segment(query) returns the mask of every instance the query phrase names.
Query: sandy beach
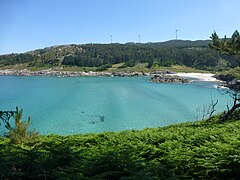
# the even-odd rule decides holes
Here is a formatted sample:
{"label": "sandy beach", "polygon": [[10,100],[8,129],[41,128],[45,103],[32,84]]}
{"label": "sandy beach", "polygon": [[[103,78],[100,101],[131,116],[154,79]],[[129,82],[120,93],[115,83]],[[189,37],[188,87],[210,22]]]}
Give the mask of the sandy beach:
{"label": "sandy beach", "polygon": [[186,78],[193,78],[199,81],[209,81],[211,82],[220,81],[218,80],[214,77],[213,78],[214,74],[210,73],[175,73],[177,74],[172,74],[175,75]]}

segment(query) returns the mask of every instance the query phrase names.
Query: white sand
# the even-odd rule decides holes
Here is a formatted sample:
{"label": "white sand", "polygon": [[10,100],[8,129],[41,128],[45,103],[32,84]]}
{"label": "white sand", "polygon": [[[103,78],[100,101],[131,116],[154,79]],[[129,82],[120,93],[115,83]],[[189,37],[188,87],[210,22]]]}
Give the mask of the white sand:
{"label": "white sand", "polygon": [[213,77],[215,75],[211,73],[177,73],[172,75],[175,75],[186,78],[193,78],[197,80],[198,81],[212,81],[210,82],[218,81],[217,79]]}

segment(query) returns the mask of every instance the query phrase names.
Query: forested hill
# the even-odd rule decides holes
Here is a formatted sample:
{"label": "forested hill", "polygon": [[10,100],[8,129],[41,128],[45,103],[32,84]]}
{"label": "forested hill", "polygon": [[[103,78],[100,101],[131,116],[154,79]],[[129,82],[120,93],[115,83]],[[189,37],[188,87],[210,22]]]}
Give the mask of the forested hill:
{"label": "forested hill", "polygon": [[[208,48],[210,43],[211,43],[211,40],[198,40],[194,41],[186,40],[170,40],[168,41],[162,42],[150,43],[152,42],[147,43],[143,43],[139,44],[138,42],[138,45],[144,47],[161,48],[179,48],[196,47],[203,47]],[[127,44],[129,44],[128,42]]]}
{"label": "forested hill", "polygon": [[28,67],[61,66],[61,65],[72,66],[97,67],[102,66],[110,66],[113,64],[124,63],[122,68],[136,65],[138,63],[148,63],[147,67],[150,68],[153,66],[169,66],[178,64],[203,69],[214,67],[225,67],[229,66],[234,67],[240,65],[240,60],[234,57],[219,54],[219,53],[209,48],[210,40],[186,41],[188,40],[173,40],[159,43],[131,43],[121,44],[117,43],[109,44],[84,44],[78,45],[74,44],[68,45],[62,45],[54,46],[18,54],[0,55],[0,66],[19,64],[25,63]]}

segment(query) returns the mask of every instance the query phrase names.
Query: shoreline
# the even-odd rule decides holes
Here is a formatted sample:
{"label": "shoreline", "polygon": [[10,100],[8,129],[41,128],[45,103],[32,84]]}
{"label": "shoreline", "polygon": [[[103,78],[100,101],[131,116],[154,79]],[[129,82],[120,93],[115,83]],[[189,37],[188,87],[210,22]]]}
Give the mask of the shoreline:
{"label": "shoreline", "polygon": [[202,81],[215,82],[219,82],[221,81],[214,77],[214,74],[210,73],[180,73],[165,71],[155,71],[150,73],[138,72],[104,72],[106,71],[101,72],[97,72],[89,71],[90,72],[82,71],[59,71],[50,69],[37,71],[31,71],[26,69],[20,70],[9,69],[1,70],[0,68],[0,76],[45,76],[66,77],[95,77],[99,76],[114,77],[133,77],[148,76],[150,77],[162,75],[170,76],[174,77],[175,76],[193,81]]}
{"label": "shoreline", "polygon": [[24,69],[25,70],[19,70],[7,69],[5,70],[0,70],[0,76],[46,76],[65,77],[92,77],[101,76],[116,77],[114,76],[121,77],[125,77],[144,76],[150,76],[150,73],[138,72],[95,72],[91,71],[87,72],[83,71],[84,72],[76,71],[58,71],[49,69],[47,70],[36,71],[32,71]]}
{"label": "shoreline", "polygon": [[32,71],[25,69],[21,70],[7,69],[4,70],[0,69],[0,76],[39,76],[60,77],[58,78],[69,77],[149,77],[149,82],[160,83],[180,83],[203,82],[213,82],[218,83],[217,88],[224,88],[233,89],[236,87],[240,88],[240,80],[234,80],[229,82],[215,76],[215,74],[211,73],[179,73],[168,71],[155,71],[148,73],[142,72],[144,71],[139,72],[135,71],[136,72],[108,72],[104,71],[100,72],[88,71],[90,72],[84,71],[59,71],[50,69],[37,71]]}
{"label": "shoreline", "polygon": [[194,81],[202,81],[215,82],[219,82],[221,81],[214,77],[215,74],[209,73],[176,73],[172,75],[177,75],[177,76],[185,78],[190,78],[188,79],[194,78]]}

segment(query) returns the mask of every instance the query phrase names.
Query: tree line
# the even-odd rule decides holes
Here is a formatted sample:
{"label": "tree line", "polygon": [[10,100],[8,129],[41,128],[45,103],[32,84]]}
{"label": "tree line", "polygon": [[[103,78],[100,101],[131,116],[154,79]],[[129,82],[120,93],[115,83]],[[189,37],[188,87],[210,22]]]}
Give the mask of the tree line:
{"label": "tree line", "polygon": [[193,46],[191,42],[190,46],[173,46],[179,42],[170,42],[170,46],[164,45],[159,45],[155,43],[137,44],[133,43],[121,44],[116,43],[112,44],[94,44],[74,45],[60,46],[42,49],[27,53],[4,55],[0,56],[0,65],[9,65],[27,63],[31,66],[48,65],[52,66],[59,65],[75,66],[96,67],[115,64],[122,63],[126,66],[133,66],[139,63],[148,63],[147,67],[150,68],[154,65],[164,66],[179,65],[184,65],[197,68],[204,69],[211,67],[224,66],[237,67],[240,63],[240,58],[223,54],[211,49],[207,46]]}
{"label": "tree line", "polygon": [[180,65],[185,65],[191,67],[201,68],[203,69],[207,67],[214,67],[220,65],[222,59],[227,66],[235,66],[240,64],[240,60],[238,58],[237,62],[235,57],[231,57],[227,55],[222,55],[218,52],[215,51],[208,48],[197,47],[179,48],[158,48],[144,47],[137,45],[108,44],[105,45],[101,44],[89,44],[81,47],[86,51],[71,55],[65,56],[62,62],[63,65],[82,66],[100,66],[108,64],[112,64],[125,63],[126,66],[133,66],[139,63],[148,63],[149,68],[155,65],[163,66]]}

